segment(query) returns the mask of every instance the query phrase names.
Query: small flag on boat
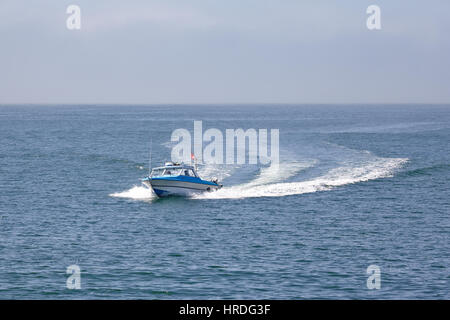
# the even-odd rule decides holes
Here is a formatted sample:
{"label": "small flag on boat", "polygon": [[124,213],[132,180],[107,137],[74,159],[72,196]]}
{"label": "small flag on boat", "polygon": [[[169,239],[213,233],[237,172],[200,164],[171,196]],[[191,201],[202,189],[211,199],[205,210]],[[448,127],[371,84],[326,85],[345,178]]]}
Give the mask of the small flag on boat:
{"label": "small flag on boat", "polygon": [[195,160],[195,157],[193,153],[191,153],[191,159],[194,160]]}

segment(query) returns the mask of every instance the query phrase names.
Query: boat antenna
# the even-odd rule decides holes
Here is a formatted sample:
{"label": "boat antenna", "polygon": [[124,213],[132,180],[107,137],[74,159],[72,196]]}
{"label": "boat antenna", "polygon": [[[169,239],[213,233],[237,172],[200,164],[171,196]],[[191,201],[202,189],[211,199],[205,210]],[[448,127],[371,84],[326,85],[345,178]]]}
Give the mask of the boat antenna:
{"label": "boat antenna", "polygon": [[151,168],[152,161],[152,137],[151,139],[150,145],[149,156],[149,168],[148,175],[150,178],[152,167]]}

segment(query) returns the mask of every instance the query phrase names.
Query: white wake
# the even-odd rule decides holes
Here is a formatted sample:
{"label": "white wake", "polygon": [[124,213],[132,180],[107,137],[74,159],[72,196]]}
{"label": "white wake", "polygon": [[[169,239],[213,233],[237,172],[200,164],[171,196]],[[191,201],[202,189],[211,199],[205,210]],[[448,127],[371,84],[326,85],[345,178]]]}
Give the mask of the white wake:
{"label": "white wake", "polygon": [[[408,159],[404,158],[387,158],[375,157],[369,152],[360,152],[352,155],[336,167],[317,177],[302,181],[285,182],[290,179],[294,179],[301,172],[315,166],[319,161],[315,160],[300,162],[281,163],[278,167],[273,166],[262,168],[259,174],[253,179],[247,182],[237,185],[225,187],[217,191],[193,196],[194,199],[235,199],[257,197],[278,197],[302,194],[328,190],[341,186],[375,179],[391,177]],[[234,167],[221,165],[208,165],[200,168],[200,175],[205,179],[218,176],[219,181],[239,173],[238,166]],[[113,197],[126,198],[145,201],[153,200],[158,197],[149,189],[143,186],[135,186],[128,190],[110,194]]]}
{"label": "white wake", "polygon": [[[332,169],[325,174],[311,180],[297,182],[281,183],[260,183],[271,180],[265,176],[261,176],[250,182],[240,185],[229,187],[225,187],[215,192],[202,194],[195,197],[197,199],[234,199],[254,197],[278,197],[308,193],[327,190],[340,186],[365,181],[382,178],[391,177],[396,169],[402,166],[408,159],[400,158],[376,158],[357,167],[351,166],[343,166]],[[273,171],[267,174],[271,176],[277,176]],[[260,175],[264,175],[263,171]]]}

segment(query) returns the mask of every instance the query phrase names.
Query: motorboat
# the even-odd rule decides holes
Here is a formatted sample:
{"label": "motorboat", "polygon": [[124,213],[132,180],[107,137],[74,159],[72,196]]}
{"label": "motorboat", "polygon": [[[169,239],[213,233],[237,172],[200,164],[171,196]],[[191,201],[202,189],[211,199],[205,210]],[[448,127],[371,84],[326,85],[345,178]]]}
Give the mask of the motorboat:
{"label": "motorboat", "polygon": [[153,190],[158,197],[175,196],[189,196],[205,192],[212,192],[219,189],[223,186],[218,183],[218,179],[206,180],[201,179],[198,174],[195,166],[188,165],[174,162],[166,162],[164,166],[153,168],[149,176],[143,179],[142,182],[145,186]]}

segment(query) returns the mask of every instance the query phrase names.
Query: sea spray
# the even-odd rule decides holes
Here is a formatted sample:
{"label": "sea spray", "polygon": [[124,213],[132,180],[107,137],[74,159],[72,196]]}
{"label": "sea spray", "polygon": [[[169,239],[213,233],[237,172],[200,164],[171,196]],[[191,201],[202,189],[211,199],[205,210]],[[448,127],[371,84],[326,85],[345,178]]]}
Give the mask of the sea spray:
{"label": "sea spray", "polygon": [[150,189],[143,186],[135,186],[130,189],[122,192],[113,193],[109,196],[121,198],[126,198],[138,200],[151,200],[155,198],[156,198],[156,196]]}

